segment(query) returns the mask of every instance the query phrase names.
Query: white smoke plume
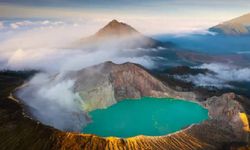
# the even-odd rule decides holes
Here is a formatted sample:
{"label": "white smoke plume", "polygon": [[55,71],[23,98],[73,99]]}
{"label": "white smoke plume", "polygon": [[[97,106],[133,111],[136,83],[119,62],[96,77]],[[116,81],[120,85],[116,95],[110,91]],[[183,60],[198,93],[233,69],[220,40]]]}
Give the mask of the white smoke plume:
{"label": "white smoke plume", "polygon": [[147,67],[153,67],[154,65],[150,57],[133,55],[133,51],[129,50],[131,55],[123,55],[124,51],[118,47],[113,47],[113,45],[105,44],[94,51],[89,50],[85,51],[80,48],[69,48],[71,44],[82,38],[94,33],[100,27],[91,22],[71,23],[47,20],[41,21],[29,21],[13,21],[6,25],[6,29],[0,30],[0,69],[22,70],[29,69],[41,70],[45,73],[38,74],[29,81],[25,87],[20,90],[17,94],[25,105],[29,113],[31,113],[32,117],[46,124],[62,130],[71,131],[81,131],[81,128],[86,125],[87,121],[86,113],[83,109],[84,107],[80,97],[73,91],[74,87],[74,80],[62,80],[63,74],[68,71],[77,70],[107,61],[113,61],[117,63],[123,63],[128,61],[141,64]]}
{"label": "white smoke plume", "polygon": [[82,127],[86,125],[87,121],[87,116],[81,107],[82,104],[80,96],[76,93],[73,92],[74,84],[74,80],[68,80],[64,81],[60,80],[60,77],[56,77],[52,80],[48,74],[38,74],[33,78],[31,79],[29,83],[26,87],[21,89],[17,94],[22,100],[25,104],[33,117],[38,120],[45,124],[50,125],[59,129],[69,131],[80,131]]}

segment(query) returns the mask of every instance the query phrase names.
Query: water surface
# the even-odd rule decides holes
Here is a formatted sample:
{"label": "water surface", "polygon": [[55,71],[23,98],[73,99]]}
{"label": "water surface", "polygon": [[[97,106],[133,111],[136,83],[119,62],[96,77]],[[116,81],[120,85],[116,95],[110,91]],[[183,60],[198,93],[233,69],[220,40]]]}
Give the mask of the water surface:
{"label": "water surface", "polygon": [[245,54],[249,55],[250,53],[250,36],[227,36],[223,35],[199,34],[191,34],[180,36],[164,34],[160,35],[157,35],[153,37],[156,39],[162,41],[169,41],[174,43],[179,47],[190,50],[194,51],[199,52],[207,53],[215,55],[232,54]]}
{"label": "water surface", "polygon": [[120,137],[125,137],[123,138],[139,135],[157,136],[169,134],[182,129],[194,123],[198,123],[204,120],[208,119],[208,111],[199,105],[195,103],[175,99],[163,98],[151,98],[147,97],[136,100],[128,99],[117,103],[105,109],[98,109],[93,111],[88,114],[92,117],[92,122],[85,127],[81,132],[86,133],[94,134],[105,137],[111,136]]}

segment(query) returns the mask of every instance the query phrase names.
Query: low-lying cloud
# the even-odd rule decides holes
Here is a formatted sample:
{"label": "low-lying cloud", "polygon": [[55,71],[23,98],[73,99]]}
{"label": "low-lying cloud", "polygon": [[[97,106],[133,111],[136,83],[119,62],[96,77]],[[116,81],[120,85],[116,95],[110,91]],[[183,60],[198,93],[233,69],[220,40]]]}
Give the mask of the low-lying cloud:
{"label": "low-lying cloud", "polygon": [[[77,41],[82,38],[86,37],[92,34],[98,30],[97,25],[94,27],[93,23],[86,23],[80,26],[75,23],[52,22],[50,21],[40,21],[39,26],[28,29],[30,30],[16,29],[14,31],[10,29],[7,31],[2,31],[3,35],[2,39],[0,42],[0,50],[1,54],[0,58],[0,62],[6,62],[1,64],[1,69],[14,69],[18,70],[27,69],[40,69],[51,72],[52,71],[61,71],[76,70],[92,65],[100,63],[106,61],[116,61],[122,63],[121,60],[124,60],[124,62],[131,60],[138,63],[145,63],[145,67],[152,67],[151,63],[146,62],[151,60],[147,57],[141,56],[141,57],[133,55],[123,57],[118,54],[122,50],[118,47],[111,47],[114,45],[107,44],[100,46],[98,50],[92,51],[85,51],[80,48],[69,48],[71,44]],[[23,26],[30,26],[33,24],[38,24],[37,22],[33,23],[30,21],[26,21],[13,23],[10,23],[18,27]],[[130,51],[131,55],[134,52]],[[146,65],[151,64],[148,66]]]}
{"label": "low-lying cloud", "polygon": [[181,79],[190,82],[194,83],[197,86],[204,86],[222,88],[235,88],[229,83],[232,82],[249,82],[250,80],[250,68],[246,67],[244,68],[227,64],[213,63],[209,63],[211,64],[204,64],[200,66],[194,67],[195,68],[203,69],[207,69],[211,71],[204,74],[193,75],[189,75],[177,76],[178,79]]}
{"label": "low-lying cloud", "polygon": [[222,80],[229,81],[227,82],[234,81],[250,81],[250,68],[244,68],[230,65],[222,64],[217,64],[211,63],[213,64],[204,64],[199,67],[200,68],[204,69],[208,69],[216,73],[216,77],[220,78]]}

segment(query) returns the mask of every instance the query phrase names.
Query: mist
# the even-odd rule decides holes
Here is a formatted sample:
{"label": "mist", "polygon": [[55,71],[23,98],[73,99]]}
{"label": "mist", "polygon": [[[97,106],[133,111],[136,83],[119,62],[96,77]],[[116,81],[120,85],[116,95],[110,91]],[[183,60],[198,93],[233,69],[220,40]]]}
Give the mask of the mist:
{"label": "mist", "polygon": [[[65,79],[64,76],[67,72],[80,70],[86,67],[102,63],[106,61],[112,61],[116,63],[134,62],[142,65],[148,68],[154,67],[154,63],[150,56],[139,55],[137,50],[123,48],[116,40],[112,40],[106,43],[99,44],[95,49],[87,49],[92,46],[91,43],[84,44],[85,48],[77,46],[71,46],[78,41],[95,33],[100,28],[98,22],[88,21],[83,21],[78,23],[70,22],[47,20],[28,20],[8,21],[1,21],[0,48],[1,55],[0,56],[1,70],[38,70],[42,73],[37,74],[25,84],[26,85],[17,92],[17,96],[25,106],[25,110],[32,118],[55,128],[66,131],[73,131],[80,132],[83,127],[90,121],[86,111],[84,109],[84,103],[80,96],[74,92],[75,79]],[[144,49],[138,52],[149,51],[151,50]],[[131,41],[125,44],[133,44],[131,40],[126,40]]]}
{"label": "mist", "polygon": [[[26,25],[25,22],[11,23],[12,25],[15,24],[16,28],[12,29],[11,27],[8,31],[2,31],[4,39],[0,41],[1,46],[0,47],[1,57],[0,55],[1,69],[21,70],[26,69],[34,69],[43,70],[49,72],[57,72],[73,70],[78,70],[87,66],[98,64],[105,61],[116,61],[122,64],[121,60],[127,61],[126,59],[133,62],[142,64],[140,63],[146,62],[144,65],[147,67],[152,67],[151,63],[146,63],[151,60],[143,56],[139,57],[135,56],[137,54],[130,51],[130,56],[122,57],[119,53],[124,49],[112,43],[116,43],[115,41],[100,45],[95,51],[89,50],[84,50],[81,48],[71,48],[70,46],[75,42],[94,33],[98,30],[97,25],[95,27],[92,22],[83,24],[82,26],[78,25],[76,27],[76,23],[64,23],[62,22],[58,23],[46,21],[41,22],[37,27],[31,23],[27,24],[29,25],[32,24],[32,27],[29,30],[25,28],[25,31],[22,27]],[[8,36],[5,35],[8,33]],[[1,34],[0,37],[1,40]]]}
{"label": "mist", "polygon": [[[90,66],[102,63],[106,61],[112,61],[119,64],[127,62],[137,63],[149,69],[154,69],[160,66],[164,69],[164,66],[178,65],[180,63],[178,59],[175,55],[166,51],[162,47],[154,48],[142,48],[130,49],[126,46],[134,46],[139,41],[134,41],[130,39],[125,39],[126,43],[122,43],[115,39],[105,42],[92,45],[92,43],[88,43],[82,46],[74,44],[91,35],[92,35],[102,27],[103,23],[91,20],[82,20],[77,22],[60,20],[20,20],[3,20],[0,24],[0,70],[38,70],[42,73],[37,74],[25,84],[24,88],[20,89],[17,94],[18,97],[25,106],[25,111],[33,118],[47,125],[66,131],[73,131],[80,132],[82,128],[90,121],[84,106],[84,102],[74,90],[75,79],[66,79],[64,75],[71,71],[77,71]],[[222,64],[205,64],[195,67],[202,68],[207,68],[214,73],[178,76],[177,78],[193,83],[198,86],[212,86],[222,88],[226,87],[235,88],[228,82],[235,81],[250,81],[250,68],[243,68]]]}
{"label": "mist", "polygon": [[57,76],[52,80],[48,74],[42,74],[40,73],[31,79],[26,87],[19,90],[17,94],[21,99],[30,113],[31,117],[42,122],[43,123],[65,131],[80,131],[82,127],[86,125],[88,117],[86,113],[81,107],[81,99],[78,94],[73,92],[74,84],[74,80],[61,80],[59,76]]}
{"label": "mist", "polygon": [[175,76],[177,78],[185,81],[194,83],[196,86],[209,87],[216,87],[221,89],[224,88],[237,88],[230,84],[232,82],[249,82],[250,80],[250,68],[248,67],[241,67],[228,64],[215,63],[212,63],[208,64],[201,64],[203,65],[193,67],[193,68],[206,69],[210,70],[211,71],[204,74],[190,75]]}

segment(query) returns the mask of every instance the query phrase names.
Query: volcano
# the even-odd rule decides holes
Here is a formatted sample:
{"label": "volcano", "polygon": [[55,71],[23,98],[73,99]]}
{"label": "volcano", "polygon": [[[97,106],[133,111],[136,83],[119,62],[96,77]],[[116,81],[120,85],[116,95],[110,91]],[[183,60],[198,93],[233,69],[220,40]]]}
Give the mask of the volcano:
{"label": "volcano", "polygon": [[97,38],[99,37],[104,38],[108,38],[113,37],[118,38],[133,36],[142,36],[138,31],[129,25],[121,22],[118,22],[117,20],[113,20],[110,22],[96,33],[95,36]]}
{"label": "volcano", "polygon": [[151,38],[146,36],[142,34],[131,26],[125,23],[117,21],[118,20],[112,20],[106,25],[98,31],[93,35],[89,37],[83,38],[79,41],[77,43],[78,46],[83,47],[92,48],[103,47],[101,46],[108,47],[112,47],[125,49],[146,48],[170,47],[174,44],[168,42],[164,43]]}

